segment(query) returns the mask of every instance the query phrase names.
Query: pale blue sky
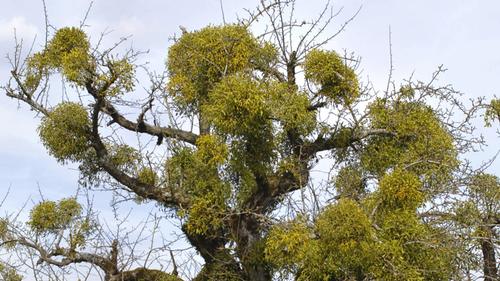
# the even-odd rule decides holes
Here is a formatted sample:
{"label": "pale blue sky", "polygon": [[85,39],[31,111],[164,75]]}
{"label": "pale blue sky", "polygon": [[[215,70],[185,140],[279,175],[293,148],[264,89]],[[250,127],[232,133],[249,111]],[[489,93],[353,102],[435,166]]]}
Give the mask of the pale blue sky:
{"label": "pale blue sky", "polygon": [[[396,81],[409,77],[414,71],[414,78],[427,81],[438,65],[443,64],[448,70],[441,78],[440,83],[450,84],[470,97],[500,95],[498,83],[500,74],[500,1],[429,0],[419,1],[371,0],[331,1],[337,8],[344,7],[343,11],[329,31],[333,32],[362,5],[361,11],[355,20],[328,46],[334,49],[351,51],[363,58],[360,68],[362,81],[368,77],[379,90],[385,89],[389,67],[389,25],[392,30],[392,47]],[[209,23],[220,24],[222,20],[219,0],[187,0],[183,1],[163,0],[95,0],[87,22],[90,31],[93,36],[106,29],[114,31],[108,38],[108,43],[122,36],[133,35],[132,40],[134,48],[151,51],[143,59],[150,61],[153,68],[160,69],[164,63],[169,42],[168,38],[179,32],[179,24],[190,30],[199,28]],[[48,155],[39,140],[36,131],[38,121],[25,105],[17,106],[17,102],[0,93],[0,118],[2,125],[0,132],[0,196],[11,186],[11,196],[5,207],[10,210],[17,208],[30,196],[38,201],[38,184],[47,198],[56,199],[74,194],[76,187],[77,172],[69,167],[60,165]],[[9,67],[3,55],[13,52],[13,32],[16,27],[18,38],[24,38],[26,46],[37,34],[39,39],[34,46],[41,46],[44,28],[42,0],[1,0],[0,19],[0,83],[4,84],[8,76]],[[78,25],[87,8],[89,0],[46,0],[51,23],[55,26]],[[223,0],[225,14],[228,21],[237,14],[244,16],[243,8],[254,8],[258,1]],[[325,0],[297,0],[299,4],[298,17],[312,18],[321,10]],[[492,146],[487,152],[473,156],[476,163],[496,152],[498,140],[493,129],[479,131],[487,135]],[[496,163],[492,171],[500,166]]]}

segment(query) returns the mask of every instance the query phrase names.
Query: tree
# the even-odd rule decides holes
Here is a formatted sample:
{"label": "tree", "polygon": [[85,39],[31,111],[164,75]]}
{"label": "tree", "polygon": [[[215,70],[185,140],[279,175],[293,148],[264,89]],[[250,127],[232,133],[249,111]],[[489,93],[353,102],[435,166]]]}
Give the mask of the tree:
{"label": "tree", "polygon": [[484,280],[498,280],[496,250],[498,243],[498,233],[496,229],[499,223],[500,203],[500,182],[497,176],[486,174],[479,174],[472,178],[470,183],[464,191],[467,196],[467,200],[458,202],[454,214],[455,220],[458,224],[459,229],[465,232],[464,236],[468,237],[470,248],[475,250],[479,248],[481,252],[483,263]]}
{"label": "tree", "polygon": [[[106,49],[98,43],[93,45],[83,27],[65,27],[55,30],[41,50],[23,59],[16,51],[12,64],[12,80],[3,88],[7,95],[28,105],[40,115],[39,136],[47,151],[62,164],[77,163],[81,174],[81,186],[114,190],[135,200],[155,202],[160,212],[166,212],[178,218],[186,240],[194,247],[205,263],[193,280],[269,280],[273,278],[304,280],[441,280],[460,279],[476,268],[464,257],[476,257],[463,245],[480,241],[485,273],[492,280],[496,279],[495,251],[497,246],[498,206],[490,208],[497,200],[498,182],[469,168],[458,157],[482,144],[481,139],[474,136],[472,120],[479,110],[486,109],[486,121],[490,124],[498,119],[497,101],[486,104],[480,99],[467,108],[452,87],[432,84],[444,69],[437,70],[430,83],[408,80],[398,86],[391,79],[386,91],[380,94],[360,82],[356,72],[356,58],[322,48],[334,37],[322,33],[334,17],[325,10],[311,23],[293,20],[294,1],[263,1],[261,6],[240,22],[182,32],[169,49],[165,74],[148,73],[151,82],[145,96],[137,96],[139,84],[136,74],[144,68],[135,62],[140,53],[131,49],[121,56],[115,51],[119,44]],[[96,239],[98,244],[89,243],[93,235],[104,231],[73,197],[56,201],[42,201],[32,209],[27,226],[16,224],[10,217],[2,221],[0,236],[3,246],[31,250],[41,264],[64,267],[83,262],[97,267],[105,280],[178,280],[177,267],[171,273],[144,267],[124,269],[118,256],[121,249],[119,239]],[[477,224],[467,224],[465,228],[478,231],[480,239],[457,239],[463,232],[448,227],[460,223],[461,206],[474,205]],[[325,187],[317,184],[312,176],[312,168],[326,162],[336,175]],[[62,100],[55,100],[49,86],[59,73],[73,91]],[[259,36],[251,32],[252,24],[260,18],[267,19],[269,31]],[[144,141],[139,145],[123,141],[130,132]],[[449,108],[460,110],[463,120],[455,118]],[[289,36],[297,30],[303,33],[297,38]],[[130,118],[127,112],[135,112],[137,118]]]}

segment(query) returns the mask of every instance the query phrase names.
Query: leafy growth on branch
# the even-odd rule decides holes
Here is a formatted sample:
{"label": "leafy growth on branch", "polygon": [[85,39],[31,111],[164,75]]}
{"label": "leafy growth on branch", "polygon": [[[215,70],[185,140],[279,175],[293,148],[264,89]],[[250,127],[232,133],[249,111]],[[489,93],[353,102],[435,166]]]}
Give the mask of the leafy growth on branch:
{"label": "leafy growth on branch", "polygon": [[334,51],[325,51],[316,49],[309,52],[305,60],[305,64],[304,66],[306,79],[316,84],[320,87],[319,94],[329,98],[330,101],[336,104],[348,105],[355,101],[359,97],[360,93],[357,77],[353,69],[348,66],[345,61]]}
{"label": "leafy growth on branch", "polygon": [[266,64],[275,59],[275,50],[269,45],[261,45],[245,27],[238,25],[225,25],[223,26],[209,26],[197,31],[184,33],[169,49],[167,64],[170,79],[168,83],[168,91],[174,97],[180,108],[188,112],[197,112],[200,106],[206,102],[208,94],[223,77],[244,71],[249,72],[252,66]]}
{"label": "leafy growth on branch", "polygon": [[74,161],[80,161],[89,147],[89,143],[90,121],[86,109],[78,103],[68,102],[63,102],[53,109],[48,116],[43,117],[40,125],[38,129],[40,137],[44,146],[48,149],[49,153],[55,157],[59,162]]}
{"label": "leafy growth on branch", "polygon": [[39,233],[46,232],[51,232],[67,228],[76,218],[80,217],[82,209],[81,205],[77,202],[75,198],[66,198],[68,199],[63,199],[57,202],[53,201],[44,201],[36,205],[30,212],[30,219],[28,223],[32,230]]}

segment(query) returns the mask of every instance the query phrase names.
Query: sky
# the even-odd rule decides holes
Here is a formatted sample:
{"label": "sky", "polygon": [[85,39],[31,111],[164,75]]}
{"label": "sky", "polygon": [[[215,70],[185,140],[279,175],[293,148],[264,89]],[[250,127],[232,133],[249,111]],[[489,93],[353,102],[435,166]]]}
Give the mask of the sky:
{"label": "sky", "polygon": [[[443,85],[450,84],[465,94],[464,98],[500,95],[497,81],[500,77],[500,5],[500,1],[431,0],[409,1],[385,0],[346,0],[329,2],[337,9],[342,8],[342,12],[327,32],[334,32],[361,7],[361,11],[340,35],[333,39],[327,47],[338,51],[347,50],[361,57],[360,74],[361,80],[369,80],[380,90],[384,90],[390,66],[389,57],[389,27],[391,31],[394,78],[399,81],[412,75],[419,80],[427,81],[440,64],[449,70],[439,79]],[[171,37],[180,33],[179,25],[194,31],[208,24],[221,24],[223,20],[220,0],[186,0],[182,1],[164,0],[95,0],[86,21],[88,33],[95,38],[103,31],[111,31],[105,43],[109,44],[125,36],[132,36],[130,42],[135,49],[150,50],[144,57],[154,69],[161,70],[164,64]],[[0,118],[2,126],[0,132],[0,196],[10,188],[10,196],[3,209],[16,210],[29,198],[37,203],[40,190],[46,198],[55,200],[73,195],[77,187],[77,171],[71,166],[62,166],[49,156],[41,144],[36,131],[39,119],[26,107],[0,93]],[[27,47],[37,37],[34,47],[40,48],[44,34],[44,16],[42,0],[1,0],[0,19],[0,84],[6,84],[10,69],[5,55],[13,52],[15,28],[18,37],[23,39]],[[90,0],[46,0],[49,20],[53,26],[58,27],[79,25],[89,5]],[[221,0],[226,21],[234,20],[236,15],[245,16],[244,8],[255,8],[259,2],[252,0]],[[298,18],[309,19],[314,18],[326,2],[322,0],[298,0]],[[495,153],[497,138],[493,129],[481,131],[492,145],[483,152],[470,157],[476,164]],[[490,170],[497,170],[500,166],[496,162]]]}

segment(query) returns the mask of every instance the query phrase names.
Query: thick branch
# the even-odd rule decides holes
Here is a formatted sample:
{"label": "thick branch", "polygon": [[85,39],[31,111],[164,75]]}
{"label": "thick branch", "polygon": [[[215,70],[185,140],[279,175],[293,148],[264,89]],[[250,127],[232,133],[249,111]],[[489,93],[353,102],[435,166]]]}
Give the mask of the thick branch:
{"label": "thick branch", "polygon": [[385,129],[371,129],[360,132],[352,134],[347,141],[343,138],[339,138],[338,134],[334,134],[327,138],[325,138],[321,134],[315,141],[304,144],[302,150],[304,159],[312,157],[317,153],[323,151],[341,148],[345,148],[355,143],[363,140],[368,137],[376,135],[383,136],[397,136],[394,132],[389,131]]}
{"label": "thick branch", "polygon": [[[89,253],[82,253],[72,250],[64,248],[59,248],[53,251],[48,252],[41,246],[29,241],[24,238],[20,238],[6,242],[14,242],[20,245],[36,250],[40,255],[38,263],[39,264],[43,262],[60,267],[68,266],[68,265],[76,263],[82,263],[84,262],[92,264],[101,268],[104,272],[108,273],[111,269],[116,268],[109,259],[95,254]],[[53,259],[53,257],[59,257],[57,256],[64,257],[60,260]],[[115,274],[114,272],[110,274]]]}
{"label": "thick branch", "polygon": [[173,194],[169,194],[164,190],[156,186],[147,184],[142,182],[136,178],[130,176],[115,166],[109,159],[108,152],[99,134],[99,113],[104,105],[105,102],[103,98],[96,94],[96,92],[91,85],[87,85],[87,88],[90,94],[96,97],[96,102],[93,108],[92,117],[92,126],[90,138],[93,148],[95,149],[99,164],[107,173],[120,183],[132,190],[136,194],[144,198],[154,200],[165,205],[176,207],[180,205],[187,205],[187,202],[181,203],[179,199],[174,198]]}
{"label": "thick branch", "polygon": [[172,138],[189,143],[194,145],[198,136],[194,133],[173,128],[150,125],[140,118],[139,118],[138,122],[133,122],[129,120],[119,113],[117,109],[109,102],[103,100],[101,110],[112,118],[114,123],[118,124],[122,127],[128,130],[136,132],[145,133],[155,136],[162,137]]}

